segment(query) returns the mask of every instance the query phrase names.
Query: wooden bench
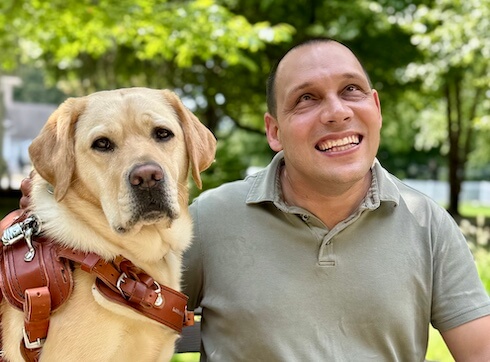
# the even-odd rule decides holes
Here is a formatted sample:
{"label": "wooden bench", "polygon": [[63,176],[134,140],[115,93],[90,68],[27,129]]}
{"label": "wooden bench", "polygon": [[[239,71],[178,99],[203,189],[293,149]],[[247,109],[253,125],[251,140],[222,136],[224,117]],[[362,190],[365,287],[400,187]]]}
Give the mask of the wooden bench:
{"label": "wooden bench", "polygon": [[195,321],[193,326],[184,327],[182,333],[181,338],[177,341],[176,348],[176,353],[183,353],[200,352],[201,338],[200,334],[201,322],[201,312],[200,308],[194,311],[195,315]]}

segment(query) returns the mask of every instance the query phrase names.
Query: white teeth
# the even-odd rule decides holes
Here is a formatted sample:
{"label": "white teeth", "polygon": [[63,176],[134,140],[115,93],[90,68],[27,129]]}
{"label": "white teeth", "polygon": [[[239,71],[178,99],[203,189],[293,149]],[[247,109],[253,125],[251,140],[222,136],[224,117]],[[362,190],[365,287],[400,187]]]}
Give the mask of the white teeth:
{"label": "white teeth", "polygon": [[341,139],[333,140],[328,140],[317,145],[318,149],[322,151],[332,150],[334,147],[336,151],[342,151],[348,149],[353,145],[355,145],[359,144],[359,136],[357,135],[350,135],[352,136],[348,136]]}

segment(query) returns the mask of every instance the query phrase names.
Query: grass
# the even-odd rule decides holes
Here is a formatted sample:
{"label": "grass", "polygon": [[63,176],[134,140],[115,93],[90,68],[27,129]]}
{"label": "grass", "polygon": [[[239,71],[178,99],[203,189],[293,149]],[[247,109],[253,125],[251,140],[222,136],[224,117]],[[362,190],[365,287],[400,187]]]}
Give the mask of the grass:
{"label": "grass", "polygon": [[426,356],[426,360],[430,361],[447,362],[454,362],[454,360],[445,344],[443,339],[438,331],[431,327],[429,331],[429,346],[428,351]]}
{"label": "grass", "polygon": [[490,218],[490,206],[483,206],[471,203],[465,203],[460,205],[459,211],[463,217],[468,217],[472,218],[473,217],[482,216],[486,218]]}
{"label": "grass", "polygon": [[[487,230],[490,223],[490,207],[486,207],[469,204],[462,204],[460,211],[464,219],[468,219],[472,225],[478,224],[476,230]],[[442,362],[455,362],[438,331],[432,328],[430,328],[429,345],[427,356],[427,360]],[[487,290],[490,294],[490,252],[481,248],[474,249],[475,258],[480,275]],[[12,197],[2,197],[0,200],[0,220],[9,212],[18,208],[20,195]],[[195,362],[199,361],[199,353],[186,353],[184,354],[177,354],[173,357],[172,362]],[[474,235],[467,235],[468,239],[472,239]],[[487,243],[487,250],[489,246]]]}
{"label": "grass", "polygon": [[200,358],[200,354],[198,353],[184,353],[180,354],[175,354],[172,359],[171,362],[198,362]]}

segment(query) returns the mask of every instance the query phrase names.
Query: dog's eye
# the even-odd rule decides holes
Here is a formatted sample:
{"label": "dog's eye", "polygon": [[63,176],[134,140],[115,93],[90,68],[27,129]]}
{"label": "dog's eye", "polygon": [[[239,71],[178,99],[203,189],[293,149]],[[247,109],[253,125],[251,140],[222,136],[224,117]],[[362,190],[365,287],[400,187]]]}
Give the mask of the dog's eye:
{"label": "dog's eye", "polygon": [[104,152],[111,151],[115,150],[114,149],[114,146],[111,141],[107,138],[105,137],[101,137],[103,138],[96,139],[93,143],[91,147],[96,150]]}
{"label": "dog's eye", "polygon": [[174,135],[170,130],[163,128],[155,128],[153,132],[153,134],[154,138],[158,141],[166,141],[173,137]]}

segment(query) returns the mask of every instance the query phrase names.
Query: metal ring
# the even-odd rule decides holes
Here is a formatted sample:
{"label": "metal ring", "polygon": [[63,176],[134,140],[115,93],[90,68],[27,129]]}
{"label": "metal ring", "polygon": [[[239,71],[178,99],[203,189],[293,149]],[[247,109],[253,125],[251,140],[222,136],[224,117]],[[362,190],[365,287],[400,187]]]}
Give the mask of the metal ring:
{"label": "metal ring", "polygon": [[118,278],[117,283],[116,281],[116,286],[120,293],[123,297],[124,299],[128,299],[123,291],[121,287],[121,283],[124,283],[126,278],[127,278],[127,274],[124,272],[122,272]]}
{"label": "metal ring", "polygon": [[154,280],[154,285],[155,285],[157,289],[155,291],[156,295],[157,293],[157,298],[154,303],[155,308],[156,307],[160,307],[163,305],[164,301],[164,300],[161,294],[161,287],[159,283],[155,281]]}

